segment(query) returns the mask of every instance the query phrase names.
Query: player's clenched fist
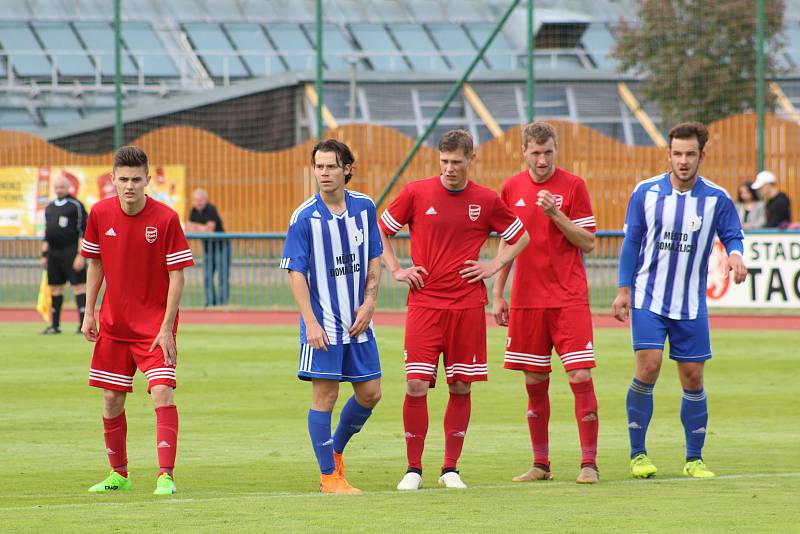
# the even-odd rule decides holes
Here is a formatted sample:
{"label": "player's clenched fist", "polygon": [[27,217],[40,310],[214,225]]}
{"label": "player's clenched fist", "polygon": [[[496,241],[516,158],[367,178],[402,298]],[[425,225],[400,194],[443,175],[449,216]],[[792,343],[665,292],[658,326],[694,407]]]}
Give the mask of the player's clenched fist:
{"label": "player's clenched fist", "polygon": [[612,304],[612,312],[614,316],[618,321],[623,322],[627,320],[630,310],[630,287],[620,287],[617,295]]}
{"label": "player's clenched fist", "polygon": [[397,281],[406,283],[411,289],[422,289],[424,285],[422,274],[427,276],[429,273],[423,266],[413,266],[406,269],[399,268],[392,273],[395,280]]}
{"label": "player's clenched fist", "polygon": [[327,351],[329,344],[328,338],[325,332],[317,322],[308,322],[306,325],[306,336],[308,344],[315,349]]}

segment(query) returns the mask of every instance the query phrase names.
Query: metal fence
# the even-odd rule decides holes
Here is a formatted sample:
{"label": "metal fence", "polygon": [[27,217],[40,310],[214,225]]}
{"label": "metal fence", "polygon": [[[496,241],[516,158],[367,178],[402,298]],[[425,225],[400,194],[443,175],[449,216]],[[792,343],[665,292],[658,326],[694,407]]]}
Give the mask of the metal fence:
{"label": "metal fence", "polygon": [[[227,292],[220,285],[219,274],[227,268],[227,257],[216,258],[214,284],[217,292],[227,293],[227,303],[221,306],[236,309],[293,309],[295,305],[289,288],[287,275],[279,266],[285,235],[281,233],[227,233],[223,234],[187,234],[197,264],[186,271],[186,283],[181,304],[185,308],[202,308],[209,304],[204,287],[204,276],[208,276],[212,264],[207,251],[215,250],[219,253],[219,242],[227,242],[230,249]],[[32,237],[0,237],[0,307],[33,307],[36,303],[41,276],[40,257],[40,239]],[[623,234],[617,231],[597,232],[597,245],[594,252],[585,257],[591,302],[596,309],[607,309],[616,292],[616,275],[618,256]],[[399,310],[405,306],[407,287],[393,280],[385,269],[379,293],[378,309]],[[410,265],[410,243],[407,234],[394,237],[394,244],[398,256],[404,265]],[[484,244],[480,256],[486,260],[495,256],[497,248],[497,237],[492,237]],[[487,283],[491,294],[492,278]],[[73,302],[69,296],[64,302]]]}

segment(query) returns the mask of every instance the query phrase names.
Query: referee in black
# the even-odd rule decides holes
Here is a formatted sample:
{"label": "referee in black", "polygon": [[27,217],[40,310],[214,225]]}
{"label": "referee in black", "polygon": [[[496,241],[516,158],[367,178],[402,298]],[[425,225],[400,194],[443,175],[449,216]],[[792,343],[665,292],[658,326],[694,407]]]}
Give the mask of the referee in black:
{"label": "referee in black", "polygon": [[45,208],[45,235],[42,243],[41,258],[42,268],[46,268],[52,297],[51,324],[41,334],[60,334],[60,315],[63,302],[63,286],[69,280],[74,293],[79,317],[77,333],[81,333],[80,329],[83,321],[86,298],[85,294],[86,272],[84,259],[78,253],[86,227],[87,215],[84,205],[69,193],[70,182],[62,176],[57,178],[54,184],[54,188],[57,198]]}

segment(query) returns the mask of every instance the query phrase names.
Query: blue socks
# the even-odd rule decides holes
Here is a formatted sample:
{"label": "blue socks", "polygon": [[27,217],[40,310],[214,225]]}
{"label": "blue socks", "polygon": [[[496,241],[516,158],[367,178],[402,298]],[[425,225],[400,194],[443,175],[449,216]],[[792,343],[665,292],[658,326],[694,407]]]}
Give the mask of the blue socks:
{"label": "blue socks", "polygon": [[372,409],[366,408],[360,405],[356,400],[355,396],[351,396],[346,403],[341,413],[338,425],[333,437],[333,450],[340,454],[354,434],[359,432],[372,413]]}
{"label": "blue socks", "polygon": [[702,458],[702,450],[705,438],[708,419],[707,402],[704,389],[696,390],[683,390],[683,394],[680,412],[680,418],[684,427],[686,448],[686,457],[687,461]]}
{"label": "blue socks", "polygon": [[310,409],[308,413],[308,428],[313,448],[319,464],[321,473],[324,474],[330,474],[334,472],[335,466],[333,455],[333,440],[331,437],[331,413],[318,411]]}
{"label": "blue socks", "polygon": [[627,396],[626,405],[628,420],[628,427],[630,442],[630,453],[632,457],[640,453],[646,453],[646,449],[645,442],[647,430],[653,413],[653,392],[654,384],[649,384],[634,378],[630,386]]}

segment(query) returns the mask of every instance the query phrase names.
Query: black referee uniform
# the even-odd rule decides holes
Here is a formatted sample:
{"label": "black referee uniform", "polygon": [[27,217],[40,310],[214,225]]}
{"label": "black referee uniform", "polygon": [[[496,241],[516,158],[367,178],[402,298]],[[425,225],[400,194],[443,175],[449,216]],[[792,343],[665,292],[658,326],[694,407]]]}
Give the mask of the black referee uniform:
{"label": "black referee uniform", "polygon": [[[69,281],[72,286],[86,284],[86,269],[77,272],[73,270],[73,263],[78,251],[78,241],[83,237],[86,227],[87,213],[82,203],[70,195],[52,201],[45,209],[45,233],[44,240],[48,245],[48,251],[42,254],[47,257],[47,268],[48,284],[52,286],[60,286]],[[52,296],[51,325],[44,333],[60,333],[60,313],[64,295]],[[79,330],[82,323],[85,307],[85,293],[75,295],[79,316]]]}

